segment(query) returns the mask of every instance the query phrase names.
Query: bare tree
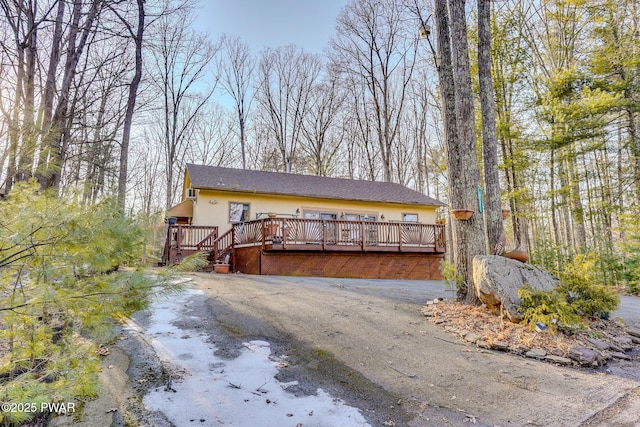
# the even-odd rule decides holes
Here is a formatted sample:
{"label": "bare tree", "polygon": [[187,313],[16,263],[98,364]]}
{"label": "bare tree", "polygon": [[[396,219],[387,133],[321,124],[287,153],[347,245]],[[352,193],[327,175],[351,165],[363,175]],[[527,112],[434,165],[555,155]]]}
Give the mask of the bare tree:
{"label": "bare tree", "polygon": [[242,42],[238,36],[225,36],[221,39],[226,56],[221,56],[218,62],[218,67],[221,73],[221,85],[225,93],[232,97],[235,107],[238,123],[242,163],[243,170],[247,168],[246,152],[247,148],[246,137],[246,131],[248,116],[252,104],[253,96],[250,92],[253,72],[255,67],[255,60],[251,55],[248,45]]}
{"label": "bare tree", "polygon": [[150,49],[152,54],[151,62],[154,68],[150,72],[153,83],[162,101],[159,111],[162,133],[161,144],[164,148],[166,167],[166,182],[167,186],[166,203],[167,209],[174,203],[176,180],[183,168],[183,162],[193,125],[200,112],[207,104],[213,95],[218,79],[210,78],[205,83],[211,64],[220,48],[220,43],[213,44],[204,34],[189,29],[192,18],[188,9],[180,9],[170,15],[162,16],[158,21],[157,35],[158,39]]}
{"label": "bare tree", "polygon": [[260,81],[258,101],[262,109],[262,121],[269,130],[269,134],[274,140],[280,156],[277,167],[288,170],[296,159],[298,147],[301,141],[304,121],[309,112],[312,89],[320,74],[322,67],[322,63],[317,55],[309,54],[294,45],[290,45],[274,49],[267,49],[263,52],[259,67]]}
{"label": "bare tree", "polygon": [[[37,5],[32,2],[20,1],[10,2],[6,0],[1,0],[0,4],[10,36],[1,43],[3,53],[6,59],[2,63],[13,65],[14,85],[3,99],[3,114],[8,125],[9,152],[8,157],[8,167],[5,185],[6,191],[10,190],[15,182],[28,179],[32,176],[34,157],[36,149],[36,135],[34,123],[35,105],[35,88],[39,26],[44,18],[38,17]],[[14,45],[8,43],[9,38]]]}
{"label": "bare tree", "polygon": [[136,0],[137,10],[137,23],[135,27],[121,14],[114,9],[112,9],[126,29],[126,34],[134,43],[135,47],[134,74],[129,85],[125,115],[122,132],[122,139],[120,145],[118,180],[118,202],[121,210],[124,212],[126,196],[126,189],[128,173],[128,162],[131,131],[139,86],[142,79],[143,67],[143,59],[142,55],[145,27],[145,19],[146,15],[145,6],[145,0]]}
{"label": "bare tree", "polygon": [[186,161],[189,162],[208,165],[225,166],[239,164],[238,151],[237,146],[234,146],[235,141],[234,134],[234,121],[225,108],[218,104],[210,104],[201,110],[193,123],[193,131],[191,135],[190,142],[186,152]]}
{"label": "bare tree", "polygon": [[392,159],[398,136],[407,89],[414,69],[417,44],[417,37],[407,37],[407,34],[415,34],[414,29],[407,29],[406,9],[399,2],[391,0],[356,0],[343,9],[337,20],[337,36],[330,42],[336,63],[343,73],[355,75],[366,84],[367,96],[373,110],[371,117],[376,139],[379,146],[385,181],[392,181]]}
{"label": "bare tree", "polygon": [[338,75],[330,70],[323,80],[314,85],[311,90],[311,98],[309,112],[303,123],[303,138],[301,146],[302,150],[309,158],[310,169],[317,175],[326,176],[331,169],[332,161],[340,146],[343,136],[339,127],[335,126],[342,105],[345,99],[345,91],[339,87]]}
{"label": "bare tree", "polygon": [[[66,159],[68,144],[68,139],[64,138],[64,134],[68,131],[69,113],[72,84],[76,75],[77,66],[84,51],[89,36],[94,29],[95,22],[103,7],[103,0],[92,0],[88,11],[83,11],[83,0],[74,0],[71,16],[71,24],[68,29],[64,68],[62,81],[57,94],[57,104],[52,112],[45,112],[42,129],[43,135],[36,175],[42,188],[59,187],[60,183],[63,164]],[[48,72],[53,72],[51,66]],[[48,90],[55,90],[51,86]],[[48,121],[49,113],[52,117]],[[64,15],[59,12],[58,16]],[[84,22],[81,21],[84,15]]]}

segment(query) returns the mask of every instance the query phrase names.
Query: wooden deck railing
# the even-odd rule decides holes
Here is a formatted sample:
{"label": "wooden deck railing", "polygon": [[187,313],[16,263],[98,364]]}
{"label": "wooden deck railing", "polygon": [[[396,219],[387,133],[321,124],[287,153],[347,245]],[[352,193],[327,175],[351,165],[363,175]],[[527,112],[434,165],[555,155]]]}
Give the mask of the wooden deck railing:
{"label": "wooden deck railing", "polygon": [[236,224],[224,234],[219,236],[217,226],[172,225],[168,227],[162,262],[166,264],[172,264],[197,251],[207,251],[211,253],[213,262],[220,261],[228,254],[232,260],[234,247],[253,246],[278,250],[366,251],[429,252],[441,253],[445,252],[445,229],[443,225],[426,224],[403,222],[384,222],[306,219],[288,218],[267,218]]}
{"label": "wooden deck railing", "polygon": [[267,218],[233,225],[234,245],[262,245],[277,245],[283,249],[295,245],[314,245],[319,246],[324,250],[350,250],[381,249],[386,248],[401,251],[415,251],[421,248],[431,248],[435,252],[445,252],[445,231],[443,225],[413,223],[403,222],[383,222],[303,219],[283,218]]}
{"label": "wooden deck railing", "polygon": [[183,255],[188,255],[197,251],[211,251],[218,236],[218,226],[179,225],[168,225],[162,261],[165,264],[173,264],[175,257],[183,258]]}

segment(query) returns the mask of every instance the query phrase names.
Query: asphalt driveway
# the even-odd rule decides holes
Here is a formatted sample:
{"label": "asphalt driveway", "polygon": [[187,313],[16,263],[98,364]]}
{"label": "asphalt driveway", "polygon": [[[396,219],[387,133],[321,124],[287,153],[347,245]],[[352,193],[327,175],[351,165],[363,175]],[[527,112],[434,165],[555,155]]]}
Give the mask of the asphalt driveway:
{"label": "asphalt driveway", "polygon": [[[426,321],[419,311],[425,302],[434,298],[451,296],[440,281],[409,281],[237,275],[193,274],[197,289],[203,291],[217,320],[236,336],[276,342],[284,337],[296,346],[300,367],[321,377],[344,385],[356,395],[363,381],[397,397],[402,410],[413,421],[396,425],[424,426],[435,425],[457,425],[468,420],[483,425],[606,426],[637,425],[640,421],[640,381],[620,375],[563,367],[471,346]],[[638,299],[625,296],[619,315],[631,322],[638,321]],[[359,403],[376,400],[374,392]],[[364,413],[376,412],[374,407]]]}
{"label": "asphalt driveway", "polygon": [[[423,305],[428,301],[437,298],[450,298],[455,297],[455,291],[446,289],[444,282],[435,280],[396,280],[308,277],[274,276],[257,276],[245,275],[243,279],[268,284],[278,284],[283,283],[313,285],[320,288],[327,287],[337,287],[349,292],[378,297],[409,304]],[[621,301],[619,309],[612,313],[612,317],[619,317],[623,319],[630,325],[640,325],[640,296],[621,296]]]}
{"label": "asphalt driveway", "polygon": [[[188,274],[192,284],[181,294],[154,302],[150,308],[135,314],[124,328],[122,337],[105,360],[102,382],[105,386],[99,399],[87,403],[80,423],[66,417],[51,425],[122,425],[122,418],[133,417],[142,426],[166,427],[198,425],[282,426],[302,416],[300,424],[333,427],[337,423],[327,418],[336,408],[313,408],[300,415],[300,402],[287,406],[279,388],[287,388],[290,397],[306,399],[325,396],[349,411],[340,415],[340,425],[389,425],[417,427],[472,424],[480,426],[508,425],[606,427],[640,425],[640,379],[626,373],[638,371],[637,360],[620,370],[610,366],[604,371],[563,367],[505,353],[484,350],[465,342],[426,320],[419,310],[430,299],[453,296],[440,281],[373,280],[206,274]],[[621,309],[614,313],[632,324],[640,325],[640,300],[635,297],[622,297]],[[241,377],[231,377],[235,364],[245,362],[249,351],[265,354],[263,362],[250,361],[240,369]],[[278,369],[273,378],[251,369],[264,362],[269,370]],[[237,406],[228,406],[237,393]],[[269,423],[265,411],[270,411],[273,421]]]}

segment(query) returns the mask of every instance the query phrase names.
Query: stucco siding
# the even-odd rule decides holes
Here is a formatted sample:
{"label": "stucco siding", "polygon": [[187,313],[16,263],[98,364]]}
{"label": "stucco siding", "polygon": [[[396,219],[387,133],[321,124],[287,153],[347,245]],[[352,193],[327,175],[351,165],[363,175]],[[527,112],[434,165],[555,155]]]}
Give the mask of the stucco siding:
{"label": "stucco siding", "polygon": [[339,219],[341,215],[358,214],[374,215],[378,221],[402,221],[404,214],[418,214],[418,222],[425,224],[434,224],[436,220],[436,206],[407,205],[392,203],[385,204],[381,203],[342,200],[338,201],[315,198],[276,196],[238,192],[225,192],[212,190],[200,189],[194,204],[193,225],[215,225],[219,227],[221,234],[230,229],[232,224],[229,220],[230,203],[240,203],[249,205],[248,218],[252,220],[258,217],[266,217],[268,213],[275,213],[279,216],[304,218],[305,212],[334,213]]}

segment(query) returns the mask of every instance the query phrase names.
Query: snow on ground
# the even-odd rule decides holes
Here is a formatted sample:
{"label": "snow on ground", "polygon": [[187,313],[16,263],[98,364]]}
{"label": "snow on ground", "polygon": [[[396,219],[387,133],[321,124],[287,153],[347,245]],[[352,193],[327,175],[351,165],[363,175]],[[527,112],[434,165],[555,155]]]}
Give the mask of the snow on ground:
{"label": "snow on ground", "polygon": [[317,395],[297,397],[285,390],[296,383],[282,383],[275,378],[279,369],[285,362],[271,356],[270,343],[263,341],[245,342],[240,356],[234,359],[222,359],[215,356],[216,346],[207,342],[207,337],[192,330],[180,329],[172,324],[180,318],[192,295],[202,294],[201,291],[189,290],[168,300],[156,301],[151,307],[152,315],[148,327],[143,332],[139,326],[130,324],[130,328],[145,334],[161,360],[179,372],[179,378],[174,378],[169,387],[160,387],[152,390],[142,400],[149,410],[162,412],[175,426],[216,426],[221,425],[279,427],[284,426],[301,427],[322,426],[365,426],[369,425],[358,409],[347,405],[318,388]]}

